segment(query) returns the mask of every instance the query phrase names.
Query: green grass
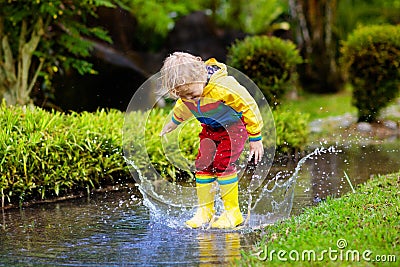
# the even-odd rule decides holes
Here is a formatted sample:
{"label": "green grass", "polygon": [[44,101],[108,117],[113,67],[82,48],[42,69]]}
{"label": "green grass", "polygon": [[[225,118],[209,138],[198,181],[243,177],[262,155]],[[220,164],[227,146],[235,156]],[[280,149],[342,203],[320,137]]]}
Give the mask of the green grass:
{"label": "green grass", "polygon": [[[356,107],[352,105],[352,86],[348,84],[344,90],[334,94],[314,94],[305,92],[301,92],[297,99],[287,99],[281,104],[281,109],[292,114],[299,114],[303,117],[308,117],[308,121],[313,123],[312,130],[308,136],[308,145],[313,146],[322,142],[332,144],[336,144],[344,142],[349,142],[362,140],[372,142],[381,142],[395,132],[386,128],[381,124],[372,124],[376,128],[373,132],[377,134],[373,136],[357,131],[355,124],[358,119],[358,111]],[[388,103],[388,106],[382,109],[378,117],[379,121],[392,121],[400,125],[400,94],[399,97]]]}
{"label": "green grass", "polygon": [[287,100],[283,101],[282,106],[285,109],[291,110],[296,113],[305,113],[310,115],[310,120],[319,119],[334,116],[342,115],[347,113],[356,114],[357,110],[351,103],[352,94],[351,92],[351,88],[347,87],[346,89],[338,93],[334,94],[323,94],[325,95],[317,94],[303,93],[299,94],[298,99],[292,100]]}
{"label": "green grass", "polygon": [[[356,107],[352,105],[352,85],[347,85],[344,90],[334,94],[315,94],[301,91],[296,99],[286,99],[282,101],[282,109],[290,111],[294,113],[308,114],[310,121],[343,115],[346,114],[350,114],[357,117],[358,112]],[[399,96],[391,102],[381,111],[381,115],[380,117],[384,119],[397,121],[400,119],[398,114],[400,113],[400,91]]]}
{"label": "green grass", "polygon": [[[375,257],[379,255],[387,259],[391,258],[392,262],[380,263],[378,265],[391,266],[396,266],[400,260],[399,246],[400,242],[400,171],[399,173],[383,176],[376,176],[365,184],[358,187],[355,193],[348,194],[339,199],[329,199],[316,207],[308,208],[300,215],[267,227],[263,231],[263,238],[253,251],[244,252],[240,264],[246,266],[334,266],[372,266],[376,264]],[[345,240],[347,244],[343,249],[338,249],[338,242]],[[269,257],[272,252],[273,260],[264,259],[266,250]],[[286,262],[278,259],[279,250],[284,251],[280,253],[281,258],[287,259]],[[296,252],[299,252],[299,260],[290,260],[296,257]],[[313,259],[313,254],[307,254],[311,251],[315,252],[316,260]],[[358,252],[360,256],[359,262],[354,257]],[[364,252],[364,258],[369,258],[370,262],[362,258]],[[321,256],[324,250],[329,251]],[[397,258],[393,263],[393,256]]]}

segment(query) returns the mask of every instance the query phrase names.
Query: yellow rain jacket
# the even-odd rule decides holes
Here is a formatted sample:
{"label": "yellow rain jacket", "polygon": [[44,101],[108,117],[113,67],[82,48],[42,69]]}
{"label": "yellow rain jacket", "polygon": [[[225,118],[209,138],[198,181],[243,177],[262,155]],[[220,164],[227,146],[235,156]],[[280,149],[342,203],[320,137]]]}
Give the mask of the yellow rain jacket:
{"label": "yellow rain jacket", "polygon": [[174,123],[179,124],[193,116],[202,123],[212,127],[212,128],[225,127],[240,120],[244,122],[247,131],[249,135],[249,141],[256,141],[261,140],[261,129],[263,125],[263,121],[259,110],[257,104],[246,88],[241,85],[234,77],[228,75],[226,65],[217,61],[213,58],[205,62],[207,66],[218,66],[217,70],[209,77],[209,81],[204,88],[202,96],[197,102],[190,100],[178,99],[173,109],[173,115],[172,119]]}

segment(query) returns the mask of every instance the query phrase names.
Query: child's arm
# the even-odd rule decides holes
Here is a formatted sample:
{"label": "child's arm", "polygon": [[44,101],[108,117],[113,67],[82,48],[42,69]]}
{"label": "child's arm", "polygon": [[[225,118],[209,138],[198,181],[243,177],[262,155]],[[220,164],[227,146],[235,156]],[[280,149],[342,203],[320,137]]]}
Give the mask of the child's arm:
{"label": "child's arm", "polygon": [[193,115],[189,110],[183,103],[181,99],[178,99],[173,109],[173,114],[170,122],[165,125],[160,134],[160,136],[162,136],[174,130],[184,121],[193,116]]}

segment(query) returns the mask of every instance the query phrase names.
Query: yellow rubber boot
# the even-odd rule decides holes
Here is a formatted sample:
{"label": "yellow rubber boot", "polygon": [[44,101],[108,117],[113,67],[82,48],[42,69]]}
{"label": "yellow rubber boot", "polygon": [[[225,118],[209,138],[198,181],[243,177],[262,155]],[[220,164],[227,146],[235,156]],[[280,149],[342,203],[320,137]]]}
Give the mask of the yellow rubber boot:
{"label": "yellow rubber boot", "polygon": [[210,222],[215,213],[214,205],[215,189],[214,183],[202,184],[196,183],[196,188],[199,206],[194,216],[190,220],[186,221],[186,225],[192,228],[198,228],[205,224]]}
{"label": "yellow rubber boot", "polygon": [[211,226],[213,228],[225,229],[229,229],[233,228],[237,226],[243,222],[243,217],[241,213],[239,208],[238,197],[238,182],[233,183],[225,185],[220,185],[220,191],[221,195],[224,205],[225,211],[221,215]]}

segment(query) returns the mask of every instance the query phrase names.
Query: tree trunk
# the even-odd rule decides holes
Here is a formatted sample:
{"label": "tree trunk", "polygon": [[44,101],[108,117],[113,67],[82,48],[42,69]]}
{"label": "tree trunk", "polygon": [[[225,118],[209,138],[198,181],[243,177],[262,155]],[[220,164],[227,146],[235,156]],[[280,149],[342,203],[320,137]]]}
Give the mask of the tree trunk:
{"label": "tree trunk", "polygon": [[338,41],[333,34],[333,28],[336,15],[337,4],[337,0],[289,0],[291,14],[297,25],[295,34],[302,54],[307,63],[299,71],[301,81],[305,90],[318,93],[330,93],[339,91],[342,87],[343,83],[343,79],[340,72],[337,67],[337,61]]}
{"label": "tree trunk", "polygon": [[30,102],[30,93],[41,69],[44,61],[40,60],[39,66],[35,71],[34,75],[30,77],[31,66],[33,54],[37,47],[44,32],[44,27],[42,18],[40,18],[36,21],[28,42],[26,39],[27,31],[27,23],[24,19],[22,22],[18,46],[17,56],[13,55],[13,52],[9,43],[8,36],[4,34],[4,28],[3,19],[0,19],[0,38],[1,42],[0,53],[0,98],[5,98],[7,105],[16,105],[14,104],[24,105]]}

